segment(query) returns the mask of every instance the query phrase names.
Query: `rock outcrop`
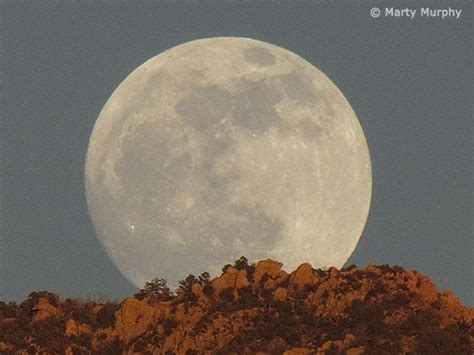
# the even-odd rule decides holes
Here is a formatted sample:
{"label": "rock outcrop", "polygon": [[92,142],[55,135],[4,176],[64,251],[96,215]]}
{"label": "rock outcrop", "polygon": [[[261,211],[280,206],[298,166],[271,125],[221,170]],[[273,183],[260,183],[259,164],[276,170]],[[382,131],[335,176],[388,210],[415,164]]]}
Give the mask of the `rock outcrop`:
{"label": "rock outcrop", "polygon": [[118,337],[123,343],[127,344],[134,338],[144,333],[153,322],[154,320],[154,314],[155,308],[148,304],[146,300],[140,301],[134,298],[128,298],[123,302],[121,307],[115,315],[116,320],[115,327]]}
{"label": "rock outcrop", "polygon": [[44,320],[51,317],[59,317],[60,313],[61,313],[59,309],[50,303],[48,299],[41,297],[37,302],[37,304],[32,308],[35,313],[33,317],[33,322]]}
{"label": "rock outcrop", "polygon": [[211,280],[208,276],[197,279],[192,277],[175,293],[171,292],[160,283],[156,284],[159,289],[150,288],[119,303],[111,302],[100,304],[70,300],[60,300],[57,296],[44,292],[33,293],[22,304],[0,302],[0,350],[1,354],[32,353],[56,353],[193,354],[221,352],[227,354],[265,354],[276,353],[288,355],[325,354],[406,353],[452,353],[469,354],[473,352],[474,326],[474,310],[461,304],[451,291],[439,292],[426,275],[396,267],[370,265],[363,269],[352,267],[345,269],[313,269],[310,264],[302,264],[290,274],[284,271],[280,262],[266,259],[250,266],[245,259],[240,259],[234,266],[227,266],[221,275]]}

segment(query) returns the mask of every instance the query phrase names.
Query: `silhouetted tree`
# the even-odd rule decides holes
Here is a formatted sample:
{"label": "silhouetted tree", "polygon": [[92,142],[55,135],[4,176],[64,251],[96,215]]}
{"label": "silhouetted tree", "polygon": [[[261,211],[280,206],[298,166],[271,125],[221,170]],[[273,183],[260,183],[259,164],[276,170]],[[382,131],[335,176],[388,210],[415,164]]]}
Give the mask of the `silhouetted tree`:
{"label": "silhouetted tree", "polygon": [[199,282],[199,280],[192,274],[191,274],[187,276],[185,280],[181,280],[179,283],[178,293],[182,298],[185,302],[195,302],[197,299],[196,295],[192,292],[192,287],[194,284]]}
{"label": "silhouetted tree", "polygon": [[184,293],[188,293],[192,291],[192,286],[199,281],[198,280],[193,274],[191,274],[187,276],[185,280],[181,280],[179,283],[179,291],[183,292]]}
{"label": "silhouetted tree", "polygon": [[230,264],[226,264],[222,269],[222,273],[226,273],[228,269],[229,268],[233,266]]}
{"label": "silhouetted tree", "polygon": [[203,288],[203,293],[208,297],[210,297],[212,295],[213,291],[211,284],[210,275],[208,272],[203,272],[199,277],[199,282],[200,284]]}
{"label": "silhouetted tree", "polygon": [[248,260],[245,256],[241,256],[240,258],[235,261],[234,266],[236,269],[241,270],[245,270],[249,267]]}
{"label": "silhouetted tree", "polygon": [[200,281],[201,285],[203,285],[210,282],[210,274],[207,272],[203,272],[199,277],[199,283]]}
{"label": "silhouetted tree", "polygon": [[251,279],[255,270],[255,264],[249,264],[249,263],[248,259],[244,256],[242,256],[234,262],[234,267],[239,270],[244,270],[246,271],[249,278],[250,279]]}
{"label": "silhouetted tree", "polygon": [[149,298],[150,302],[166,301],[172,298],[172,293],[167,285],[167,280],[160,278],[155,278],[152,280],[147,282],[142,290],[134,296],[139,299]]}

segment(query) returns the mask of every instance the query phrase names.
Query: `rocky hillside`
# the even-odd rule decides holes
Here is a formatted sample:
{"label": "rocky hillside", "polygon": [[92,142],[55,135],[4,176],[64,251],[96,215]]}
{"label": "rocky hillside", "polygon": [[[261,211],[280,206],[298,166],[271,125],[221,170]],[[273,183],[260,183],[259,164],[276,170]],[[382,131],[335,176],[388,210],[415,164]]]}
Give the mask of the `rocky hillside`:
{"label": "rocky hillside", "polygon": [[0,302],[0,353],[49,353],[84,354],[90,353],[115,354],[199,354],[203,353],[222,354],[386,354],[408,353],[423,354],[472,354],[474,347],[474,310],[461,305],[451,292],[439,293],[429,278],[415,271],[405,271],[402,267],[374,266],[360,269],[355,266],[340,270],[333,268],[326,270],[314,269],[308,264],[303,264],[291,273],[285,272],[279,262],[268,260],[249,265],[245,258],[240,258],[233,266],[227,265],[220,276],[211,280],[206,272],[197,278],[191,275],[181,283],[177,292],[171,292],[162,278],[150,282],[137,294],[118,303],[114,302],[97,303],[60,298],[48,292],[33,292],[24,302],[17,304]]}

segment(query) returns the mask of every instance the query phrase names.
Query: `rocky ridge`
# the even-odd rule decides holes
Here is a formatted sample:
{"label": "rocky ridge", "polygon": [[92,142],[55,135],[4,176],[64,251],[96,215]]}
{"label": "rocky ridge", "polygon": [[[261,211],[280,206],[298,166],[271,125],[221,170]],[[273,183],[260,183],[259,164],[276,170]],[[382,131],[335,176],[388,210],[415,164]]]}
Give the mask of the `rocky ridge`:
{"label": "rocky ridge", "polygon": [[60,298],[48,292],[34,292],[21,304],[0,302],[0,353],[55,353],[78,354],[90,353],[159,354],[283,354],[287,355],[312,354],[357,354],[388,353],[471,354],[474,349],[474,309],[463,306],[450,291],[440,293],[428,277],[415,271],[407,271],[400,267],[370,265],[363,269],[352,266],[341,270],[330,268],[326,270],[314,269],[308,264],[303,264],[291,273],[284,271],[280,262],[265,260],[250,265],[244,257],[232,264],[225,266],[221,275],[211,280],[206,272],[197,277],[192,275],[182,281],[177,292],[171,292],[163,279],[152,280],[136,295],[122,301],[97,303]]}

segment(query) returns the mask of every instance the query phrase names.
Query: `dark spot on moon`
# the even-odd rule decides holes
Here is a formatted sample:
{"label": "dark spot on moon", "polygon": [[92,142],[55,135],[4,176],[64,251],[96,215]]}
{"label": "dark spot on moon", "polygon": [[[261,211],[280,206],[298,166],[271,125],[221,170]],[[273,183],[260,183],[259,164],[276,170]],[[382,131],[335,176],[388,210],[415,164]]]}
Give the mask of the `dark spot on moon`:
{"label": "dark spot on moon", "polygon": [[282,221],[278,219],[273,219],[266,214],[262,206],[258,204],[251,206],[245,204],[241,204],[230,207],[231,216],[235,217],[235,220],[230,220],[225,224],[220,227],[219,234],[223,240],[229,239],[234,240],[240,239],[248,248],[252,246],[257,249],[269,248],[276,243],[284,225]]}
{"label": "dark spot on moon", "polygon": [[155,201],[159,201],[159,206],[164,206],[168,200],[175,196],[178,186],[190,172],[192,159],[189,153],[185,153],[179,156],[175,156],[171,153],[169,144],[156,134],[156,126],[145,124],[136,129],[135,133],[123,145],[120,159],[115,163],[114,170],[121,181],[122,187],[126,194],[133,197],[124,203],[134,205],[129,209],[138,211],[138,215],[152,218],[155,214],[156,205]]}
{"label": "dark spot on moon", "polygon": [[232,118],[234,123],[240,127],[258,133],[262,133],[279,122],[280,118],[274,106],[281,99],[279,94],[268,85],[265,80],[255,81],[242,80],[239,84],[239,92],[234,97],[234,106],[232,110]]}
{"label": "dark spot on moon", "polygon": [[281,100],[281,94],[265,81],[267,80],[253,81],[242,79],[237,84],[238,89],[236,94],[232,94],[223,88],[216,86],[208,86],[197,88],[177,102],[175,109],[182,119],[185,124],[205,134],[208,142],[212,142],[209,147],[212,151],[214,143],[221,147],[228,143],[222,142],[223,138],[213,138],[211,135],[223,129],[226,125],[219,126],[229,112],[233,123],[238,127],[252,131],[256,133],[262,133],[272,126],[276,125],[281,119],[273,106]]}
{"label": "dark spot on moon", "polygon": [[229,199],[229,187],[240,179],[240,174],[237,169],[233,169],[228,172],[224,175],[219,175],[213,172],[213,168],[206,163],[203,167],[205,170],[206,179],[208,184],[207,189],[207,194],[203,197],[203,201],[211,206],[220,205],[225,205]]}
{"label": "dark spot on moon", "polygon": [[297,125],[297,130],[299,134],[300,135],[306,140],[310,142],[315,140],[320,137],[323,131],[323,130],[320,125],[317,124],[308,118],[303,118],[305,119],[300,120]]}
{"label": "dark spot on moon", "polygon": [[221,156],[234,144],[236,139],[229,130],[230,126],[230,122],[226,122],[220,123],[209,128],[208,130],[201,132],[203,136],[203,141],[205,142],[204,149],[204,153],[207,160],[213,161],[220,156]]}
{"label": "dark spot on moon", "polygon": [[231,97],[228,91],[223,88],[216,86],[208,86],[206,87],[196,88],[188,95],[179,100],[175,106],[175,110],[181,117],[184,123],[200,131],[206,130],[211,126],[221,121],[224,117],[231,107]]}
{"label": "dark spot on moon", "polygon": [[274,55],[269,52],[267,48],[259,47],[252,46],[244,49],[243,54],[244,60],[250,63],[255,64],[262,66],[267,66],[275,64],[276,60]]}
{"label": "dark spot on moon", "polygon": [[312,82],[309,78],[302,73],[295,71],[291,73],[278,76],[284,88],[286,95],[290,98],[296,100],[314,103],[318,103],[319,99],[317,91]]}
{"label": "dark spot on moon", "polygon": [[146,76],[146,80],[142,87],[139,90],[141,99],[145,95],[151,96],[155,93],[159,94],[162,88],[170,86],[174,82],[174,78],[169,74],[163,71],[158,71],[152,75]]}

